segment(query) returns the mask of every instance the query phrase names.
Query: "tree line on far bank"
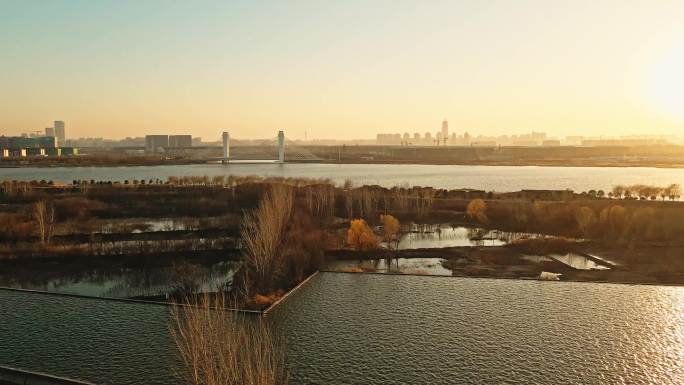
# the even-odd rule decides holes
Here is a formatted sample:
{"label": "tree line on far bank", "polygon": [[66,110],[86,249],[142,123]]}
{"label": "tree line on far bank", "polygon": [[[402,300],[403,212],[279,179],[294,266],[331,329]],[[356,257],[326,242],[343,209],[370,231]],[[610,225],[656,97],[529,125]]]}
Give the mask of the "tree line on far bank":
{"label": "tree line on far bank", "polygon": [[682,190],[680,184],[672,184],[666,187],[661,187],[650,185],[639,184],[630,186],[620,185],[614,186],[608,195],[609,198],[620,199],[628,199],[655,200],[660,199],[664,200],[668,199],[672,201],[681,199]]}

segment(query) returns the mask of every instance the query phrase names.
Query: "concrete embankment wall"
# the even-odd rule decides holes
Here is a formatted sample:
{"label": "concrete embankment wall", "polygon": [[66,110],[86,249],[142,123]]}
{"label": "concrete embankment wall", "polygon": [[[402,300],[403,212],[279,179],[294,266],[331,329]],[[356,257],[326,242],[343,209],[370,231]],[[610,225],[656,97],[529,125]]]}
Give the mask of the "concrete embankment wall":
{"label": "concrete embankment wall", "polygon": [[59,377],[37,372],[26,371],[8,367],[0,366],[0,385],[95,385],[92,383],[86,382],[65,378]]}

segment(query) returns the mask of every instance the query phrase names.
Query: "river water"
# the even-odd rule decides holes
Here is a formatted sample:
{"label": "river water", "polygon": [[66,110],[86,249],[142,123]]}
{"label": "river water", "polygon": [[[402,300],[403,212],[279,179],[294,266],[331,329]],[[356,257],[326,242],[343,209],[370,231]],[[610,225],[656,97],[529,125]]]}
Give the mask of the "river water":
{"label": "river water", "polygon": [[96,297],[127,298],[143,296],[161,296],[172,293],[183,286],[191,287],[200,292],[215,292],[224,287],[231,281],[238,264],[236,260],[222,260],[203,263],[178,258],[163,265],[138,265],[130,266],[109,261],[105,264],[73,264],[65,266],[49,263],[36,265],[32,264],[19,266],[0,266],[0,287],[16,288]]}
{"label": "river water", "polygon": [[[676,287],[459,278],[321,273],[284,302],[271,315],[288,340],[288,358],[294,384],[334,383],[357,384],[533,383],[538,384],[578,383],[684,384],[684,288]],[[0,292],[0,365],[8,365],[109,384],[170,384],[176,381],[171,373],[176,361],[167,329],[168,307],[5,291]]]}
{"label": "river water", "polygon": [[664,186],[677,183],[684,186],[684,169],[597,167],[550,167],[492,166],[365,164],[262,164],[215,164],[152,166],[102,167],[0,168],[0,180],[50,180],[62,182],[70,182],[75,179],[84,180],[102,180],[165,179],[171,176],[198,175],[249,175],[318,178],[328,178],[339,184],[348,179],[357,184],[374,184],[390,187],[403,184],[427,186],[450,189],[467,188],[504,192],[526,189],[571,189],[577,192],[602,189],[607,191],[616,185],[646,184]]}

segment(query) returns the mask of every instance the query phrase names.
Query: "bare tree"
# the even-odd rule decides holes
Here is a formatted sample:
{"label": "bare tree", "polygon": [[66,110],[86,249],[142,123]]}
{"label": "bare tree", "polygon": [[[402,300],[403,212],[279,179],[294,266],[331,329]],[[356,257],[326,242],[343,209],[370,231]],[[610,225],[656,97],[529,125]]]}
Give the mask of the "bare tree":
{"label": "bare tree", "polygon": [[431,210],[436,192],[435,190],[429,187],[421,188],[414,192],[416,205],[416,210],[418,215],[422,216],[426,214]]}
{"label": "bare tree", "polygon": [[409,187],[407,183],[402,186],[397,186],[392,189],[393,193],[394,209],[402,211],[406,211],[409,206]]}
{"label": "bare tree", "polygon": [[42,244],[49,244],[54,230],[54,207],[48,204],[44,201],[39,201],[34,206],[33,215],[36,222],[39,236]]}
{"label": "bare tree", "polygon": [[352,189],[345,189],[343,193],[344,193],[344,197],[345,207],[347,214],[348,218],[351,220],[353,216],[354,212],[354,194]]}
{"label": "bare tree", "polygon": [[281,273],[284,263],[282,256],[282,243],[284,239],[286,230],[292,214],[294,201],[294,194],[291,186],[282,184],[272,185],[270,190],[265,193],[257,209],[246,213],[243,222],[241,236],[244,249],[243,260],[246,278],[257,292],[266,292],[271,289],[274,282]]}

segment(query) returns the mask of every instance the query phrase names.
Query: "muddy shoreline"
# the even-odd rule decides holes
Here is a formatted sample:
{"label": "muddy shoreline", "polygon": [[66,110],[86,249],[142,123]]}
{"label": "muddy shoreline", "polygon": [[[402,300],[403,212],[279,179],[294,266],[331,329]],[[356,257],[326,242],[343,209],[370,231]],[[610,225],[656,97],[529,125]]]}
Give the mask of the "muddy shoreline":
{"label": "muddy shoreline", "polygon": [[[650,258],[638,258],[654,252],[654,247],[645,247],[630,249],[618,247],[609,247],[599,244],[589,242],[580,244],[564,252],[582,255],[607,269],[588,270],[576,269],[555,260],[533,263],[520,257],[530,254],[517,249],[513,245],[480,247],[474,246],[415,249],[411,250],[362,252],[345,250],[340,250],[328,253],[331,259],[348,262],[351,266],[363,261],[373,261],[399,259],[442,259],[442,266],[451,270],[451,276],[470,277],[536,279],[542,271],[562,274],[560,280],[646,284],[684,285],[684,270],[674,264],[681,247],[658,248],[662,257],[668,260],[655,261]],[[418,275],[430,275],[421,271]],[[599,259],[593,255],[601,255]]]}

